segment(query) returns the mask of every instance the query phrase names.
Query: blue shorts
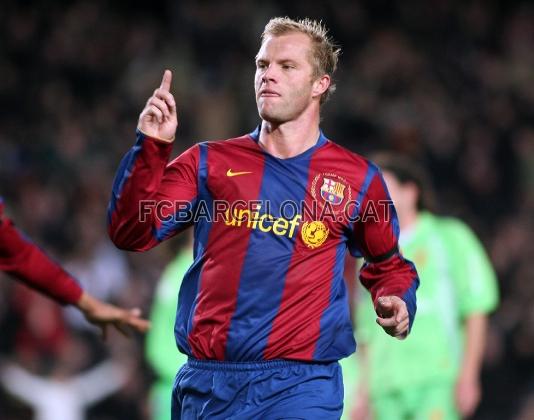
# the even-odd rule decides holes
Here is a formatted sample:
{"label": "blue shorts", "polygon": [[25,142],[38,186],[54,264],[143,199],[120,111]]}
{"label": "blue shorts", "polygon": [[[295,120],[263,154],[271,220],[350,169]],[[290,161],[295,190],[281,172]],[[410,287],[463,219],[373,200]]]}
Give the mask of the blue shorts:
{"label": "blue shorts", "polygon": [[243,362],[238,363],[214,361],[203,361],[190,359],[179,371],[176,377],[172,397],[172,420],[209,419],[260,419],[264,420],[287,419],[340,419],[343,408],[343,383],[341,369],[338,362],[324,363],[308,363],[292,361],[271,361],[247,363]]}

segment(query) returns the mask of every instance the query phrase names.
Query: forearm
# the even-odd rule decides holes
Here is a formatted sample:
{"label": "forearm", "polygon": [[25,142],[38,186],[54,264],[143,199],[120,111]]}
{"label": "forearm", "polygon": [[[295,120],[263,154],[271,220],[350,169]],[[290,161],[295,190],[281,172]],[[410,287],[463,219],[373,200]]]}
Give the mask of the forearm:
{"label": "forearm", "polygon": [[73,382],[73,386],[81,397],[85,405],[91,405],[119,390],[125,384],[127,377],[127,370],[114,361],[105,361],[88,371],[78,376]]}
{"label": "forearm", "polygon": [[352,402],[352,408],[349,414],[350,419],[370,419],[370,391],[369,366],[370,365],[366,346],[359,344],[357,351],[357,357],[356,359],[358,375],[357,387],[354,389],[354,393],[349,397]]}
{"label": "forearm", "polygon": [[471,314],[465,321],[465,340],[463,360],[462,361],[460,375],[465,378],[478,381],[482,364],[487,331],[487,316],[484,314]]}
{"label": "forearm", "polygon": [[403,258],[400,254],[396,254],[384,261],[378,262],[369,262],[364,265],[360,272],[360,279],[363,285],[368,289],[371,294],[373,302],[376,309],[378,297],[396,296],[403,300],[406,304],[409,316],[409,328],[411,329],[415,316],[416,310],[416,290],[419,284],[419,280],[417,272],[413,264],[409,261]]}
{"label": "forearm", "polygon": [[357,354],[358,370],[360,376],[359,385],[359,389],[362,389],[368,392],[370,380],[370,364],[368,347],[365,343],[358,342]]}
{"label": "forearm", "polygon": [[0,269],[15,277],[29,286],[41,292],[62,304],[73,304],[78,301],[82,293],[82,289],[72,277],[38,247],[23,236],[8,219],[0,219]]}
{"label": "forearm", "polygon": [[142,250],[151,248],[158,242],[152,233],[155,222],[154,206],[158,192],[172,148],[172,144],[156,140],[146,136],[137,130],[137,140],[135,145],[125,156],[121,162],[113,184],[112,195],[108,209],[108,228],[110,237],[117,247],[130,250]]}
{"label": "forearm", "polygon": [[360,281],[371,293],[373,302],[376,310],[378,305],[378,299],[382,297],[393,297],[401,299],[406,306],[409,322],[407,327],[409,332],[414,321],[416,309],[416,290],[419,284],[419,279],[415,266],[401,255],[398,248],[399,225],[395,209],[391,200],[384,181],[377,167],[370,166],[369,174],[373,174],[360,208],[365,209],[371,204],[375,205],[377,209],[381,209],[375,218],[363,218],[354,224],[354,237],[359,253],[364,256],[366,262],[360,272]]}
{"label": "forearm", "polygon": [[44,380],[34,375],[14,364],[9,363],[5,365],[0,373],[0,380],[7,391],[21,400],[31,405],[35,405],[42,397],[46,391],[48,383]]}
{"label": "forearm", "polygon": [[80,297],[74,304],[74,306],[78,308],[82,313],[90,313],[95,310],[94,309],[96,304],[95,298],[88,293],[87,292],[83,291]]}

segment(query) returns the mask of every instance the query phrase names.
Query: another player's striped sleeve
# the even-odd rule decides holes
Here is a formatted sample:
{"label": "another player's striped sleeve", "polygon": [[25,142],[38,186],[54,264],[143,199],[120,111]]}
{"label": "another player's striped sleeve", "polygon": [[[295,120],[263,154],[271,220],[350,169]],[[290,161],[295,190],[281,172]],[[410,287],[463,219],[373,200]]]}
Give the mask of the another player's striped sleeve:
{"label": "another player's striped sleeve", "polygon": [[10,220],[2,216],[3,210],[3,204],[0,198],[0,270],[4,271],[25,283],[27,285],[39,291],[62,304],[76,304],[82,295],[82,289],[74,279],[56,263],[52,260],[38,247],[26,238],[18,231]]}
{"label": "another player's striped sleeve", "polygon": [[197,202],[197,179],[199,156],[199,146],[194,146],[167,165],[172,149],[172,144],[149,137],[137,130],[137,140],[134,146],[122,160],[114,180],[111,199],[108,208],[108,231],[111,239],[118,248],[134,251],[145,251],[174,235],[192,224],[192,212]]}
{"label": "another player's striped sleeve", "polygon": [[396,212],[381,174],[375,167],[371,166],[368,187],[361,204],[360,214],[361,219],[354,224],[354,239],[359,250],[363,255],[366,261],[360,272],[361,283],[370,291],[375,307],[378,298],[382,296],[398,296],[406,303],[409,314],[410,329],[413,323],[416,311],[416,290],[419,284],[419,279],[415,266],[401,255],[398,248],[399,227]]}

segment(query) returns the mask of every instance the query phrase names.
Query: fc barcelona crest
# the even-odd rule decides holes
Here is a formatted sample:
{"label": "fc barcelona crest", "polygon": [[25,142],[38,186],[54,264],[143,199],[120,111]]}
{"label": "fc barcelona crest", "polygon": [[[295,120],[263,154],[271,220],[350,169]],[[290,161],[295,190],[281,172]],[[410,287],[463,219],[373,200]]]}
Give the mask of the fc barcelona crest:
{"label": "fc barcelona crest", "polygon": [[325,177],[323,180],[323,184],[320,190],[321,196],[324,200],[329,202],[334,205],[338,205],[341,204],[344,198],[344,191],[346,187],[345,185],[338,181]]}
{"label": "fc barcelona crest", "polygon": [[348,201],[352,200],[352,193],[350,185],[346,179],[334,173],[319,173],[314,178],[311,187],[311,195],[318,204],[323,205],[327,204],[338,207],[337,208],[331,207],[333,212],[341,211],[340,205]]}

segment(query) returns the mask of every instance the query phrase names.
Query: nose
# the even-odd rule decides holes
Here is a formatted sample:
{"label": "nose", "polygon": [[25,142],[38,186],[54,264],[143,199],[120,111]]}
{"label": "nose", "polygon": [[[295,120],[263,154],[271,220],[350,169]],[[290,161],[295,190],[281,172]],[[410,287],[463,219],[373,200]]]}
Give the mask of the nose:
{"label": "nose", "polygon": [[273,82],[277,81],[276,80],[274,67],[271,63],[271,65],[267,66],[261,77],[261,79],[262,83]]}

